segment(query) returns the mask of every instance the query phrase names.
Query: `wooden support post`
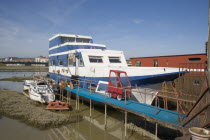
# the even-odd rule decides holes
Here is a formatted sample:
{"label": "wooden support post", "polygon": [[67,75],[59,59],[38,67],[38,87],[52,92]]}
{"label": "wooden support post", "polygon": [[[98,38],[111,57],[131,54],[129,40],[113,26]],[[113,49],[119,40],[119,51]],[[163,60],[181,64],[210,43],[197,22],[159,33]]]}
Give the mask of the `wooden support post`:
{"label": "wooden support post", "polygon": [[92,91],[91,92],[92,88],[92,84],[90,82],[90,95]]}
{"label": "wooden support post", "polygon": [[127,111],[125,111],[125,131],[124,129],[125,133],[125,140],[127,136]]}
{"label": "wooden support post", "polygon": [[70,91],[69,102],[69,106],[71,103],[71,93]]}
{"label": "wooden support post", "polygon": [[92,104],[92,108],[94,111],[94,101]]}
{"label": "wooden support post", "polygon": [[68,105],[69,99],[69,91],[67,89],[67,96],[66,100],[68,101],[66,101]]}
{"label": "wooden support post", "polygon": [[157,133],[158,135],[158,125],[156,121],[156,125],[155,136],[155,140],[159,139],[158,138]]}
{"label": "wooden support post", "polygon": [[107,127],[107,104],[105,104],[105,116],[104,129],[108,128]]}
{"label": "wooden support post", "polygon": [[90,119],[92,115],[92,114],[91,110],[92,106],[91,100],[92,101],[90,98]]}
{"label": "wooden support post", "polygon": [[64,93],[64,88],[62,88],[62,102],[64,98],[63,99]]}
{"label": "wooden support post", "polygon": [[78,95],[76,93],[76,111],[77,109],[77,97]]}
{"label": "wooden support post", "polygon": [[79,94],[78,97],[78,111],[79,109],[79,105],[80,101],[79,98]]}
{"label": "wooden support post", "polygon": [[60,99],[61,101],[61,86],[59,87],[60,93],[59,101]]}
{"label": "wooden support post", "polygon": [[125,88],[125,96],[124,103],[126,106],[126,100],[127,96],[126,98],[127,90]]}

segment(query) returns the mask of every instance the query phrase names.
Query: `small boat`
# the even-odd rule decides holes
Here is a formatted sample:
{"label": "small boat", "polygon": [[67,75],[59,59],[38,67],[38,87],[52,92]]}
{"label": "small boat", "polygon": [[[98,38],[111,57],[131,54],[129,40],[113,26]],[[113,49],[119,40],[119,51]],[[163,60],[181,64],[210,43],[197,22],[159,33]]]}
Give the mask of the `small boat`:
{"label": "small boat", "polygon": [[29,90],[31,84],[35,82],[34,80],[25,80],[23,86],[24,84],[23,90],[27,91],[28,90]]}
{"label": "small boat", "polygon": [[55,102],[49,102],[49,103],[46,109],[49,110],[68,110],[69,108],[68,104],[65,102],[57,101]]}
{"label": "small boat", "polygon": [[42,79],[41,79],[30,83],[29,91],[29,95],[30,99],[34,100],[35,101],[41,102],[42,103],[46,103],[51,102],[55,100],[55,96],[52,89],[48,84],[47,81],[46,81]]}

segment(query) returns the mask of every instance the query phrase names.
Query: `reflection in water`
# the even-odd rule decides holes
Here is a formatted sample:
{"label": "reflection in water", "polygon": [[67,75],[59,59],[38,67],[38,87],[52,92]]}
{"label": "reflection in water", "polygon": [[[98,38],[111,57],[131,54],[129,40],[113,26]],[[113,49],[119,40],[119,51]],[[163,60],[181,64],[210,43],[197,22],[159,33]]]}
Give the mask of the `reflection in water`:
{"label": "reflection in water", "polygon": [[61,128],[56,128],[50,129],[50,132],[48,133],[49,139],[55,139],[53,140],[62,139],[67,140],[71,139],[80,140],[104,140],[119,140],[119,138],[113,137],[115,136],[108,134],[110,133],[104,130],[105,129],[100,129],[96,126],[89,122],[85,120],[81,121],[79,121],[75,123],[70,124],[65,126],[59,127]]}

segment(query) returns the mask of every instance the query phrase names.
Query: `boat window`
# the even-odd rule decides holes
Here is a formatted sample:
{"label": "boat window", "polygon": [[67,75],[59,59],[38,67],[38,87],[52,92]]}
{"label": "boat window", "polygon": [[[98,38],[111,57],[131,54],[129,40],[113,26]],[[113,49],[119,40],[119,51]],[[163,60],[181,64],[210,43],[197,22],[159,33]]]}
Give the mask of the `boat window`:
{"label": "boat window", "polygon": [[121,61],[120,57],[109,57],[109,62],[112,63],[121,63]]}
{"label": "boat window", "polygon": [[52,60],[51,65],[54,66],[55,64],[55,60]]}
{"label": "boat window", "polygon": [[75,38],[71,37],[61,37],[61,41],[62,43],[71,42],[75,42]]}
{"label": "boat window", "polygon": [[127,76],[125,73],[120,73],[120,81],[122,82],[122,86],[125,87],[131,86]]}
{"label": "boat window", "polygon": [[76,38],[76,42],[87,43],[91,42],[90,41],[90,39],[78,38]]}
{"label": "boat window", "polygon": [[100,83],[98,86],[98,87],[97,91],[105,93],[103,92],[108,91],[108,85],[103,83]]}
{"label": "boat window", "polygon": [[135,63],[137,67],[140,67],[141,65],[141,61],[137,60]]}
{"label": "boat window", "polygon": [[38,85],[47,85],[46,82],[40,82],[38,83],[36,84]]}
{"label": "boat window", "polygon": [[68,65],[74,65],[75,59],[75,55],[73,54],[69,54],[68,57]]}
{"label": "boat window", "polygon": [[59,59],[59,65],[63,65],[63,60],[61,59]]}
{"label": "boat window", "polygon": [[83,60],[80,56],[79,61],[79,66],[84,66],[83,61]]}
{"label": "boat window", "polygon": [[114,84],[112,85],[117,86],[117,77],[115,73],[113,72],[111,72],[110,76],[110,80],[111,84]]}
{"label": "boat window", "polygon": [[102,57],[103,58],[102,56],[89,56],[89,61],[92,63],[103,63]]}
{"label": "boat window", "polygon": [[68,65],[73,65],[73,58],[68,58]]}

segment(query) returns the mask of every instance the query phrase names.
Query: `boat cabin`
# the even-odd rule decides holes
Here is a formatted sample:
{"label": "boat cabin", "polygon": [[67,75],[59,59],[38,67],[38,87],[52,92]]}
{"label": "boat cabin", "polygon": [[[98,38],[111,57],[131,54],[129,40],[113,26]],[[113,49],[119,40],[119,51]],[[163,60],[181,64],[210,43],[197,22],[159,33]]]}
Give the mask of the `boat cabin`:
{"label": "boat cabin", "polygon": [[94,66],[103,67],[116,66],[127,67],[127,63],[125,59],[124,55],[122,51],[105,50],[97,49],[78,49],[76,50],[72,50],[68,52],[68,55],[63,55],[52,57],[51,56],[51,61],[50,65],[53,66],[63,66],[68,67],[66,66],[73,67],[77,66],[80,67],[89,67]]}

